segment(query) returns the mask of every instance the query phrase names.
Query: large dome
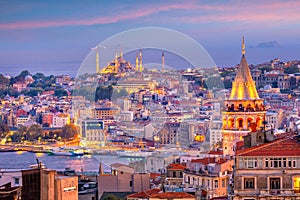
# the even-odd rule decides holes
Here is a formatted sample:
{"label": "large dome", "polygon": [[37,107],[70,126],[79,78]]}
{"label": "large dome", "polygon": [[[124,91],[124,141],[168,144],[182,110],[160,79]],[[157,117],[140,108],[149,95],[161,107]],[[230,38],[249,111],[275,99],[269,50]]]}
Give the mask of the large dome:
{"label": "large dome", "polygon": [[272,86],[270,85],[265,85],[263,89],[265,91],[272,90]]}

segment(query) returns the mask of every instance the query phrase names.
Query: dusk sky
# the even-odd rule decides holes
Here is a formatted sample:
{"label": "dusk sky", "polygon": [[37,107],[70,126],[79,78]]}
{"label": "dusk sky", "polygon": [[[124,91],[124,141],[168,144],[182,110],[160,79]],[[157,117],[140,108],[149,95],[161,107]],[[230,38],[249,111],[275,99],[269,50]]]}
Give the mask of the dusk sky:
{"label": "dusk sky", "polygon": [[183,33],[194,39],[204,47],[218,66],[233,66],[239,62],[240,56],[241,38],[245,35],[248,62],[255,64],[270,60],[277,57],[284,61],[299,59],[300,45],[300,1],[280,1],[276,0],[264,1],[213,1],[209,0],[203,1],[172,1],[146,0],[132,1],[128,0],[116,1],[93,0],[83,1],[66,1],[0,0],[0,73],[16,74],[25,69],[35,72],[39,71],[48,74],[71,74],[78,69],[81,63],[93,47],[112,35],[134,28],[151,27],[169,28]]}

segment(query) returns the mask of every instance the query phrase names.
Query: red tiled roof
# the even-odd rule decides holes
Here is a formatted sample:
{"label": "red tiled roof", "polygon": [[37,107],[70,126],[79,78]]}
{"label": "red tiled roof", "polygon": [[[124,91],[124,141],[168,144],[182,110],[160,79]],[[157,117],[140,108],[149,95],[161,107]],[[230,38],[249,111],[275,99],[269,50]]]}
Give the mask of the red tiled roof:
{"label": "red tiled roof", "polygon": [[191,160],[192,163],[200,163],[204,165],[209,165],[207,164],[214,163],[219,164],[219,165],[224,163],[228,161],[227,160],[222,158],[217,159],[213,157],[212,158],[210,157],[205,157],[207,158],[197,159]]}
{"label": "red tiled roof", "polygon": [[161,174],[157,173],[150,173],[150,179],[156,179],[156,178],[161,176]]}
{"label": "red tiled roof", "polygon": [[213,151],[209,151],[208,154],[211,155],[223,155],[223,150],[215,150],[217,151],[211,150]]}
{"label": "red tiled roof", "polygon": [[191,160],[191,163],[203,163],[201,164],[206,165],[210,163],[216,163],[215,158],[206,157],[206,158],[199,159],[195,159]]}
{"label": "red tiled roof", "polygon": [[271,142],[260,145],[240,150],[237,151],[237,155],[240,156],[300,156],[300,143],[297,142],[296,135],[291,135],[289,134],[282,138],[275,140]]}
{"label": "red tiled roof", "polygon": [[179,164],[171,164],[167,166],[167,169],[170,170],[182,170],[186,169],[186,166]]}
{"label": "red tiled roof", "polygon": [[155,194],[156,194],[162,190],[156,188],[155,189],[151,189],[146,191],[141,192],[132,194],[126,196],[126,198],[148,198]]}
{"label": "red tiled roof", "polygon": [[195,196],[184,192],[164,192],[166,193],[161,193],[155,194],[151,196],[152,198],[167,199],[175,198],[180,199],[191,198],[195,198]]}

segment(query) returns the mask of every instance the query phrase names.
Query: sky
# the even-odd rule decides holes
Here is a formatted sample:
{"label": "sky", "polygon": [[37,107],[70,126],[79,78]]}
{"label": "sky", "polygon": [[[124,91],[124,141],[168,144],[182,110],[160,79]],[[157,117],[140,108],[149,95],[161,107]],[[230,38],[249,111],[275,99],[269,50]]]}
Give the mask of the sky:
{"label": "sky", "polygon": [[241,37],[245,36],[248,63],[258,64],[278,57],[284,61],[299,59],[300,45],[300,1],[274,0],[255,0],[251,1],[233,0],[181,0],[168,0],[164,1],[158,0],[124,0],[120,1],[92,0],[81,1],[77,0],[70,1],[66,0],[55,1],[19,0],[0,0],[0,73],[16,75],[25,68],[33,72],[42,72],[46,74],[69,74],[74,75],[87,55],[93,47],[113,35],[130,29],[146,27],[158,27],[176,30],[192,38],[204,47],[219,67],[227,67],[234,66],[239,62],[241,54]]}

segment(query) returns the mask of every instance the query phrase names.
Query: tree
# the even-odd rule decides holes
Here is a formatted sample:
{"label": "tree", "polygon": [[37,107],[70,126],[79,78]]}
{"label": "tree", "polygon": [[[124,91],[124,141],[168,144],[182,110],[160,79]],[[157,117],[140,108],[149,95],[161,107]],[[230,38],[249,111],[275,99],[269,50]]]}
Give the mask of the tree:
{"label": "tree", "polygon": [[112,85],[107,86],[109,87],[99,86],[97,87],[95,95],[95,101],[107,99],[111,100],[112,92],[113,94],[113,89]]}
{"label": "tree", "polygon": [[32,135],[33,139],[38,139],[38,137],[42,136],[42,129],[40,125],[36,124],[32,124],[28,129],[28,131],[31,137]]}
{"label": "tree", "polygon": [[293,89],[297,88],[297,79],[295,77],[291,77],[289,81],[290,83],[290,88]]}
{"label": "tree", "polygon": [[75,125],[64,125],[62,129],[61,137],[67,139],[75,138],[76,135],[77,137],[77,129]]}
{"label": "tree", "polygon": [[123,87],[121,90],[114,92],[113,91],[112,98],[116,99],[121,97],[125,97],[129,95],[128,94],[127,92]]}
{"label": "tree", "polygon": [[6,134],[9,133],[10,130],[7,124],[4,124],[0,123],[0,138],[3,137],[5,137]]}
{"label": "tree", "polygon": [[104,200],[121,200],[119,198],[114,195],[109,195],[105,197]]}
{"label": "tree", "polygon": [[16,134],[16,135],[20,136],[20,140],[23,136],[25,140],[28,140],[29,135],[28,130],[29,129],[25,126],[20,126],[17,131]]}
{"label": "tree", "polygon": [[40,79],[44,79],[45,77],[46,76],[42,73],[35,73],[37,74],[33,75],[33,79],[37,80]]}
{"label": "tree", "polygon": [[270,66],[264,66],[262,67],[261,67],[258,69],[262,71],[260,72],[264,72],[264,71],[268,72],[272,70],[272,67]]}
{"label": "tree", "polygon": [[272,88],[278,88],[278,82],[277,81],[273,81],[271,85],[272,85]]}
{"label": "tree", "polygon": [[292,66],[288,67],[284,69],[284,73],[288,74],[292,74],[297,73],[300,71],[298,67],[299,66]]}
{"label": "tree", "polygon": [[8,78],[4,77],[1,73],[0,75],[0,85],[9,85],[9,81],[10,82]]}
{"label": "tree", "polygon": [[63,90],[65,89],[60,88],[59,89],[55,89],[55,91],[54,95],[59,97],[66,96],[68,95],[67,91]]}

